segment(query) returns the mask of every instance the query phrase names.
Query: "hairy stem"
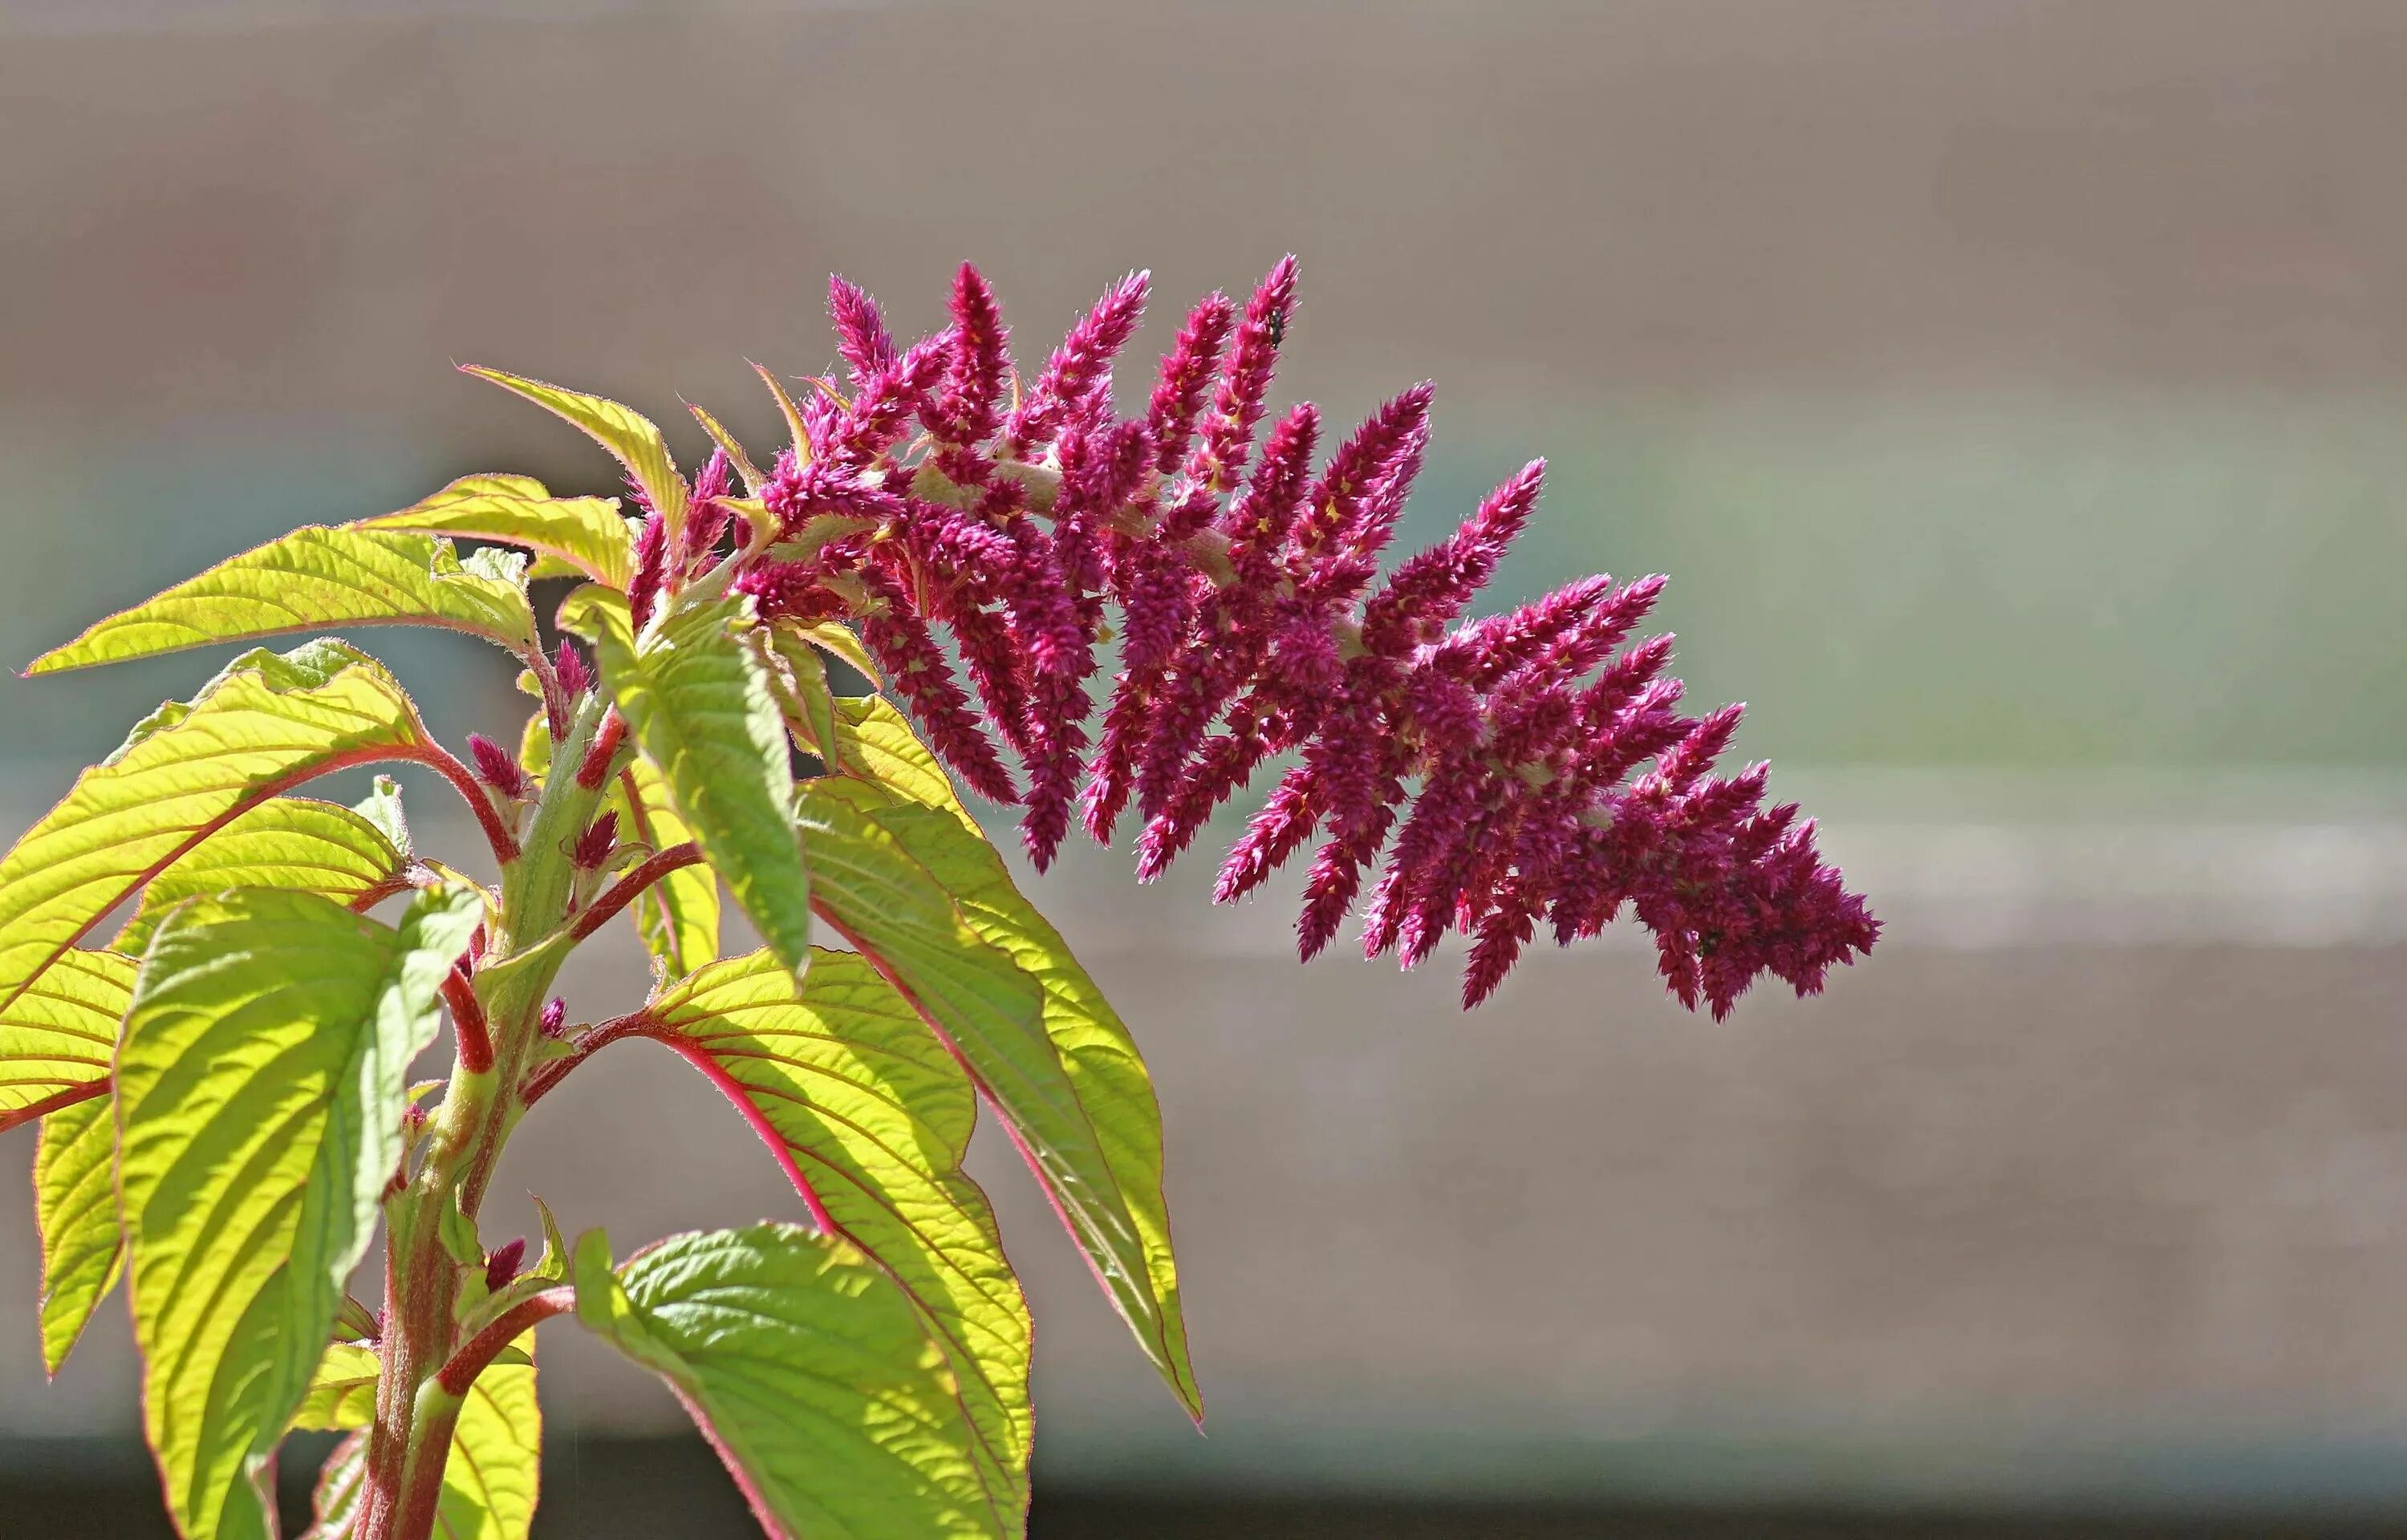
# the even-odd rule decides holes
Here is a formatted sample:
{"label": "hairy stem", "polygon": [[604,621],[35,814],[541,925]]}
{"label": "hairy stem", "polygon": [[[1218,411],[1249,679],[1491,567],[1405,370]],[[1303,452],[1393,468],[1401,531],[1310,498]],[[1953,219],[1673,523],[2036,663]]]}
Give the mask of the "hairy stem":
{"label": "hairy stem", "polygon": [[459,1052],[422,1166],[389,1201],[385,1321],[377,1413],[366,1445],[360,1540],[426,1540],[432,1531],[461,1399],[440,1378],[456,1350],[455,1313],[463,1267],[442,1243],[447,1208],[474,1219],[501,1151],[525,1105],[518,1091],[535,1038],[542,1005],[571,940],[564,928],[577,878],[569,854],[598,809],[599,793],[566,770],[592,749],[605,709],[590,699],[559,748],[520,850],[505,862],[499,919],[474,980],[457,975],[444,986]]}
{"label": "hairy stem", "polygon": [[592,935],[651,885],[672,872],[703,860],[698,845],[690,841],[655,853],[624,875],[601,894],[577,915],[569,934],[579,941]]}

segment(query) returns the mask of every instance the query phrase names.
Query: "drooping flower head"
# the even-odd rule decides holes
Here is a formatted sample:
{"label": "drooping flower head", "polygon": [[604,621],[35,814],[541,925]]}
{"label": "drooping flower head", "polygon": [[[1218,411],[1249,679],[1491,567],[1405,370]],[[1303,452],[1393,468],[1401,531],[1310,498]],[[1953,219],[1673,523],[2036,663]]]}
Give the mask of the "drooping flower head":
{"label": "drooping flower head", "polygon": [[[853,389],[819,391],[805,453],[781,456],[762,497],[787,542],[748,561],[733,582],[767,623],[848,617],[939,755],[981,797],[1023,806],[1022,841],[1040,869],[1054,858],[1073,810],[1099,841],[1133,807],[1140,876],[1155,877],[1189,848],[1218,807],[1275,759],[1287,767],[1221,867],[1215,897],[1239,899],[1309,847],[1298,948],[1313,956],[1360,905],[1366,952],[1420,963],[1451,933],[1467,940],[1466,1004],[1492,993],[1542,926],[1566,945],[1630,912],[1651,933],[1669,991],[1720,1016],[1765,972],[1806,994],[1876,941],[1878,922],[1825,862],[1793,805],[1764,806],[1765,767],[1720,773],[1741,711],[1683,715],[1668,636],[1634,640],[1664,582],[1588,577],[1502,615],[1465,616],[1540,502],[1545,465],[1533,460],[1485,498],[1452,536],[1378,572],[1427,450],[1432,389],[1420,384],[1382,404],[1314,470],[1320,417],[1305,403],[1261,426],[1296,302],[1292,258],[1273,266],[1242,310],[1216,292],[1189,312],[1141,415],[1117,416],[1110,368],[1139,323],[1147,290],[1142,273],[1111,286],[1014,397],[1002,307],[975,266],[957,275],[945,331],[898,348],[868,294],[835,278],[829,304]],[[638,623],[664,560],[653,519],[638,545]],[[1088,686],[1116,632],[1118,671],[1096,725]]]}

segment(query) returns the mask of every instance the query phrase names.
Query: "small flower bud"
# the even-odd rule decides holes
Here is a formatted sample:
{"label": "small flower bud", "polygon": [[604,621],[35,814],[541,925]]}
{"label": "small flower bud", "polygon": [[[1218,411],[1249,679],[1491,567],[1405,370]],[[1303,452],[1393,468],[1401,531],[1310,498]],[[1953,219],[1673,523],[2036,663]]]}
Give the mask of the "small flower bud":
{"label": "small flower bud", "polygon": [[467,740],[477,778],[504,798],[524,799],[534,795],[533,783],[515,756],[492,741],[480,734],[472,733]]}
{"label": "small flower bud", "polygon": [[524,1237],[517,1237],[490,1251],[486,1260],[485,1281],[489,1292],[497,1293],[510,1283],[517,1276],[524,1257],[526,1243]]}
{"label": "small flower bud", "polygon": [[619,820],[617,811],[604,811],[582,833],[572,847],[571,865],[579,871],[591,871],[602,868],[616,851]]}
{"label": "small flower bud", "polygon": [[545,1037],[558,1040],[565,1038],[566,1004],[563,997],[552,996],[543,1008],[538,1022],[539,1029]]}

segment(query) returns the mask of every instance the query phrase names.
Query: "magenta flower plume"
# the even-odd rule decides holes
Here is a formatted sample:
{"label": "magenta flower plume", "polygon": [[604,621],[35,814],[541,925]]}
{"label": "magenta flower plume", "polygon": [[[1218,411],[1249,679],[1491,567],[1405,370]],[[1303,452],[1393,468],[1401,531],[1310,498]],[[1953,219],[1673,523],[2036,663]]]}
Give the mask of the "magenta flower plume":
{"label": "magenta flower plume", "polygon": [[[783,539],[744,563],[733,584],[765,625],[849,617],[937,755],[980,796],[1023,806],[1022,841],[1040,869],[1053,859],[1073,818],[1105,843],[1133,808],[1139,876],[1165,871],[1266,764],[1286,767],[1220,868],[1214,897],[1234,902],[1303,858],[1299,953],[1317,955],[1361,904],[1365,952],[1417,965],[1455,934],[1467,943],[1466,1004],[1492,994],[1542,929],[1567,945],[1630,913],[1653,936],[1660,975],[1675,998],[1722,1014],[1765,973],[1806,995],[1876,942],[1879,924],[1816,851],[1814,826],[1788,804],[1765,806],[1766,768],[1719,770],[1742,719],[1739,708],[1683,715],[1668,636],[1639,637],[1664,580],[1589,577],[1500,614],[1464,618],[1540,502],[1545,465],[1533,460],[1488,496],[1452,536],[1378,574],[1430,445],[1431,387],[1419,384],[1380,405],[1314,470],[1321,423],[1306,403],[1262,431],[1271,382],[1295,304],[1295,263],[1275,265],[1242,311],[1216,293],[1189,312],[1141,417],[1116,417],[1109,375],[1147,298],[1141,273],[1110,286],[1013,403],[1002,311],[975,266],[960,270],[945,331],[899,349],[865,293],[836,279],[829,304],[855,390],[813,408],[807,455],[782,455],[762,496]],[[651,520],[637,548],[636,612],[647,612],[666,564]],[[1096,722],[1089,687],[1117,634],[1117,672]]]}

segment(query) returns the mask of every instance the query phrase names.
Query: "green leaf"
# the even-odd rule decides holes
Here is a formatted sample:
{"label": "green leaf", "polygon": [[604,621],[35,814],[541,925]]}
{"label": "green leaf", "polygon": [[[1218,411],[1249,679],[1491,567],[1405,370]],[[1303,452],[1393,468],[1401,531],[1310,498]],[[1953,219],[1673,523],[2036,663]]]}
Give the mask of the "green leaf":
{"label": "green leaf", "polygon": [[[673,871],[637,897],[633,916],[648,953],[661,962],[669,977],[679,977],[719,956],[721,902],[718,876],[706,861]],[[620,811],[621,827],[658,851],[694,840],[694,832],[676,808],[661,772],[647,759],[634,761],[604,804]]]}
{"label": "green leaf", "polygon": [[76,640],[37,658],[26,672],[45,674],[212,644],[339,627],[416,623],[462,630],[518,652],[534,645],[534,625],[520,572],[460,560],[448,541],[420,534],[309,527],[225,561],[143,603],[98,622]]}
{"label": "green leaf", "polygon": [[366,1434],[356,1432],[340,1442],[322,1465],[313,1496],[314,1521],[300,1540],[353,1540],[363,1518],[366,1491],[364,1478]]}
{"label": "green leaf", "polygon": [[163,705],[107,761],[83,772],[71,791],[0,859],[0,1018],[30,985],[119,903],[247,808],[319,773],[380,758],[408,757],[428,748],[425,732],[406,695],[379,664],[343,643],[326,640],[280,656],[260,649],[236,659],[191,703]]}
{"label": "green leaf", "polygon": [[271,799],[239,815],[164,869],[145,889],[139,906],[111,944],[118,951],[138,955],[165,913],[189,897],[243,888],[269,888],[312,892],[346,905],[371,895],[397,892],[409,861],[374,820],[348,808],[308,798],[289,797]]}
{"label": "green leaf", "polygon": [[[516,1344],[519,1363],[496,1363],[483,1371],[464,1400],[452,1436],[434,1533],[442,1540],[523,1540],[529,1532],[539,1491],[541,1420],[536,1399],[532,1332]],[[357,1533],[363,1492],[364,1436],[355,1435],[340,1443],[322,1467],[315,1499],[317,1520],[303,1540],[347,1540]],[[364,1396],[355,1379],[343,1384],[339,1401],[328,1400],[329,1420],[295,1423],[303,1427],[365,1427],[374,1417],[374,1353],[339,1344],[327,1354],[329,1366],[348,1352],[366,1354]],[[353,1358],[338,1368],[320,1372],[355,1375],[361,1366]],[[310,1407],[320,1406],[314,1386]]]}
{"label": "green leaf", "polygon": [[538,1501],[542,1423],[536,1392],[534,1332],[529,1331],[512,1346],[525,1362],[493,1362],[477,1376],[462,1406],[446,1467],[434,1533],[444,1540],[525,1540]]}
{"label": "green leaf", "polygon": [[646,417],[617,403],[482,367],[467,366],[463,372],[482,377],[546,408],[583,431],[614,455],[664,520],[673,544],[681,531],[685,516],[687,490],[658,428]]}
{"label": "green leaf", "polygon": [[1000,1114],[1104,1287],[1183,1401],[1190,1396],[1176,1369],[1184,1355],[1168,1349],[1170,1314],[1154,1285],[1142,1233],[1094,1123],[1047,1025],[1047,995],[1006,950],[990,943],[970,924],[944,885],[881,819],[903,807],[890,795],[862,782],[830,777],[805,784],[798,812],[814,855],[819,911],[877,967],[962,1062]]}
{"label": "green leaf", "polygon": [[340,1307],[343,1283],[369,1244],[382,1191],[402,1155],[406,1067],[436,1035],[438,987],[482,913],[472,893],[423,894],[396,931],[311,894],[257,890],[192,900],[171,914],[153,940],[135,987],[116,1064],[121,1138],[118,1171],[136,1341],[145,1358],[145,1424],[179,1530],[192,1540],[258,1540],[273,1532],[259,1483],[272,1449],[304,1400]]}
{"label": "green leaf", "polygon": [[847,1536],[862,1540],[987,1540],[1023,1533],[1023,1515],[999,1506],[983,1487],[970,1450],[971,1434],[944,1360],[908,1300],[856,1248],[793,1225],[762,1224],[741,1230],[676,1236],[632,1257],[615,1275],[606,1270],[606,1243],[595,1231],[579,1239],[577,1308],[580,1321],[668,1381],[721,1455],[765,1531],[777,1538]]}
{"label": "green leaf", "polygon": [[[497,541],[520,545],[606,585],[624,588],[633,570],[633,530],[616,498],[553,498],[538,481],[518,475],[478,474],[460,478],[414,506],[349,526],[363,530],[402,530]],[[534,576],[552,575],[539,568]]]}
{"label": "green leaf", "polygon": [[375,1419],[377,1388],[381,1365],[377,1349],[363,1342],[337,1341],[330,1345],[314,1371],[303,1401],[289,1425],[297,1430],[330,1431],[367,1427]]}
{"label": "green leaf", "polygon": [[838,729],[825,667],[818,652],[798,635],[779,629],[751,632],[751,644],[765,648],[765,660],[785,719],[798,744],[824,762],[832,762],[837,754]]}
{"label": "green leaf", "polygon": [[768,480],[752,462],[739,441],[706,409],[688,401],[687,408],[728,459],[741,478],[748,495],[756,500],[762,496]]}
{"label": "green leaf", "polygon": [[659,770],[673,805],[713,868],[775,953],[791,968],[803,968],[808,947],[810,884],[802,847],[790,816],[792,783],[783,718],[762,663],[733,632],[738,602],[728,599],[673,614],[638,642],[633,637],[624,599],[591,586],[571,595],[562,607],[562,623],[593,641],[602,675],[645,757]]}
{"label": "green leaf", "polygon": [[996,1502],[1014,1512],[1025,1509],[1029,1440],[1030,1321],[985,1195],[960,1168],[977,1115],[974,1087],[903,998],[858,954],[819,951],[801,982],[766,951],[713,964],[664,993],[647,1009],[649,1035],[694,1063],[741,1111],[819,1215],[881,1265],[920,1310],[946,1356],[978,1438],[974,1449]]}
{"label": "green leaf", "polygon": [[914,733],[905,717],[882,696],[834,697],[837,740],[836,769],[890,790],[905,800],[947,810],[971,833],[980,833],[977,824],[958,797],[941,764]]}
{"label": "green leaf", "polygon": [[38,1113],[33,1110],[61,1095],[107,1080],[137,965],[132,959],[109,953],[70,950],[61,954],[36,987],[30,987],[0,1009],[0,1130]]}
{"label": "green leaf", "polygon": [[412,855],[414,848],[398,784],[390,776],[379,774],[374,778],[370,795],[353,806],[352,811],[369,822],[404,860]]}
{"label": "green leaf", "polygon": [[1095,1139],[1105,1171],[1087,1174],[1093,1189],[1117,1193],[1134,1229],[1135,1246],[1103,1216],[1088,1223],[1069,1203],[1061,1207],[1097,1275],[1146,1351],[1191,1415],[1202,1417],[1202,1402],[1189,1357],[1162,1181],[1162,1131],[1158,1102],[1144,1060],[1129,1030],[1054,927],[1018,892],[998,853],[958,807],[902,805],[859,784],[824,783],[823,796],[846,801],[891,838],[950,897],[971,930],[1042,987],[1042,1024]]}
{"label": "green leaf", "polygon": [[55,1376],[93,1312],[122,1271],[122,1245],[113,1178],[118,1131],[110,1098],[103,1096],[57,1109],[44,1117],[33,1171],[37,1222],[42,1248],[41,1334],[46,1371]]}

